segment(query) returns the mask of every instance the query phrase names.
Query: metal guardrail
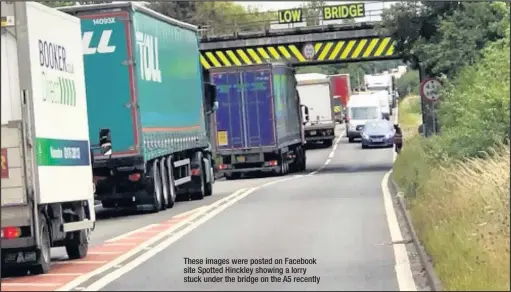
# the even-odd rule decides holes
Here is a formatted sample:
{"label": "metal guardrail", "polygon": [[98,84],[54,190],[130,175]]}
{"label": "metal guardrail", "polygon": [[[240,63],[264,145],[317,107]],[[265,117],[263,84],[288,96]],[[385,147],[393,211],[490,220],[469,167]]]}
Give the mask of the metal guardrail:
{"label": "metal guardrail", "polygon": [[[348,28],[360,23],[377,23],[381,21],[381,15],[384,9],[365,10],[365,17],[339,20],[328,20],[324,19],[320,8],[314,9],[301,8],[304,14],[303,19],[304,21],[300,23],[278,24],[278,11],[254,12],[249,15],[266,19],[248,22],[236,20],[236,19],[248,14],[225,15],[234,18],[232,22],[216,25],[208,24],[200,26],[199,31],[201,39],[209,39],[242,36],[246,34],[266,34],[270,32],[277,32],[294,28],[306,29],[317,28],[332,25]],[[281,26],[276,29],[275,26]]]}

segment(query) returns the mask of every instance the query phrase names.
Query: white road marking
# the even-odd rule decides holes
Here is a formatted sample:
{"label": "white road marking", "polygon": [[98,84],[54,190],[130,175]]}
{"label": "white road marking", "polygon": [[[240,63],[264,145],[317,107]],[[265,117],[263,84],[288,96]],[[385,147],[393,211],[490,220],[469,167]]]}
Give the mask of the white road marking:
{"label": "white road marking", "polygon": [[97,291],[137,267],[149,259],[165,249],[172,244],[207,221],[209,220],[236,202],[242,199],[261,187],[254,187],[237,196],[233,199],[221,206],[205,215],[205,216],[179,232],[175,235],[165,240],[149,251],[136,258],[132,261],[115,271],[106,275],[86,288],[87,291]]}
{"label": "white road marking", "polygon": [[176,219],[184,217],[190,214],[204,209],[208,207],[206,206],[202,206],[197,208],[196,208],[182,213],[174,216],[170,219]]}
{"label": "white road marking", "polygon": [[335,142],[331,151],[329,154],[328,158],[325,162],[323,166],[322,166],[316,170],[304,176],[311,176],[316,174],[324,169],[331,161],[331,160],[334,156],[338,146],[338,144],[344,136],[342,133],[335,141]]}
{"label": "white road marking", "polygon": [[[400,291],[417,291],[413,276],[405,244],[393,244],[396,265],[395,268],[397,279],[399,285]],[[392,198],[388,186],[389,177],[392,171],[388,171],[385,175],[381,183],[382,190],[387,220],[389,227],[392,242],[404,241],[402,235],[393,204]]]}
{"label": "white road marking", "polygon": [[[394,255],[396,264],[395,269],[398,283],[400,291],[417,291],[417,289],[413,276],[406,247],[404,244],[393,244]],[[402,233],[398,222],[393,203],[391,194],[388,185],[389,178],[393,170],[391,170],[385,174],[381,184],[387,220],[392,242],[398,242],[403,241]],[[398,124],[398,108],[396,108],[396,113],[394,117],[394,123]],[[393,150],[393,162],[395,162],[398,154]]]}
{"label": "white road marking", "polygon": [[[155,236],[150,238],[146,241],[138,245],[135,243],[119,243],[121,242],[106,243],[105,246],[128,245],[137,245],[137,246],[115,259],[111,261],[91,272],[80,276],[56,290],[54,291],[69,291],[93,277],[102,273],[120,264],[136,254],[145,250],[153,244],[178,229],[185,226],[196,218],[208,211],[204,209],[200,212],[196,212],[184,220],[179,222],[168,229],[161,232]],[[241,189],[226,197],[210,205],[211,208],[219,205],[223,202],[230,199],[232,197],[236,197],[243,191],[247,189]],[[226,205],[230,205],[230,202],[225,204]]]}
{"label": "white road marking", "polygon": [[146,230],[150,228],[157,226],[161,224],[151,224],[135,230],[133,230],[131,231],[113,238],[106,241],[104,242],[106,243],[110,243],[115,242],[130,236],[138,232]]}

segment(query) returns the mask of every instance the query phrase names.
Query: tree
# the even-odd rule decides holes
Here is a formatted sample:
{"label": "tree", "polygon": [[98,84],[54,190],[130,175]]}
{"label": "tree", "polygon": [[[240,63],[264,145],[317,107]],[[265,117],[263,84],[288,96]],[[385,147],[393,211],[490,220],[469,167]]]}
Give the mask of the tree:
{"label": "tree", "polygon": [[394,5],[382,13],[382,28],[388,31],[397,42],[396,51],[403,55],[404,62],[410,62],[412,68],[417,68],[417,61],[423,61],[427,75],[439,75],[444,74],[450,77],[457,73],[463,66],[474,63],[481,54],[481,50],[487,43],[504,37],[503,27],[509,22],[509,11],[504,3],[478,3],[456,2],[424,2],[402,2]]}

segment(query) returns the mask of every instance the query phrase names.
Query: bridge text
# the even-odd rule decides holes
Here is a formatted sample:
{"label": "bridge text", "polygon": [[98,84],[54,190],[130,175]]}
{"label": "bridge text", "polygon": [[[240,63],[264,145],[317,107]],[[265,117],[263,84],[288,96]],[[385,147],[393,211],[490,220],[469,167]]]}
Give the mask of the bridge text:
{"label": "bridge text", "polygon": [[355,3],[353,4],[344,4],[332,6],[327,6],[323,7],[323,20],[334,20],[343,19],[358,18],[365,17],[365,3]]}

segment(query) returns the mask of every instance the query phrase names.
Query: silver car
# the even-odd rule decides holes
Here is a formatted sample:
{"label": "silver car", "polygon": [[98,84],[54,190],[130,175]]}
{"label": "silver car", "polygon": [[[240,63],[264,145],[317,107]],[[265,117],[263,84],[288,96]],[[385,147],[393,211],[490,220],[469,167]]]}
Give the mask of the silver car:
{"label": "silver car", "polygon": [[393,147],[394,142],[394,138],[395,132],[393,124],[389,121],[385,120],[373,120],[367,122],[361,134],[362,138],[361,144],[363,149],[371,147]]}

